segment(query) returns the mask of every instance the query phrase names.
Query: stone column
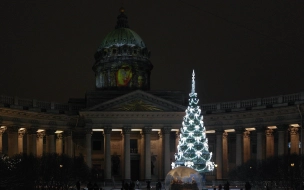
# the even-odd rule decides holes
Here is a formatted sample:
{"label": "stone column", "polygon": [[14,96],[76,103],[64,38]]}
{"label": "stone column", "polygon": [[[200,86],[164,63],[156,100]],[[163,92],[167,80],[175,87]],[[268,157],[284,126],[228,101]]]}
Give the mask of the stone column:
{"label": "stone column", "polygon": [[91,128],[87,128],[86,133],[86,162],[89,168],[93,167],[92,166],[92,151],[91,142],[92,130]]}
{"label": "stone column", "polygon": [[37,138],[36,140],[37,144],[36,149],[37,147],[36,153],[37,151],[37,156],[42,156],[43,152],[43,138],[45,134],[45,131],[40,131],[42,132],[37,132]]}
{"label": "stone column", "polygon": [[216,130],[216,162],[217,166],[216,171],[216,178],[218,179],[222,179],[222,174],[223,162],[222,163],[223,159],[222,155],[223,155],[222,149],[223,151],[222,144],[223,132],[222,130],[218,130],[217,132]]}
{"label": "stone column", "polygon": [[68,150],[67,134],[67,132],[64,132],[63,136],[63,140],[64,144],[63,142],[64,147],[63,145],[64,148],[63,153],[66,154],[67,154]]}
{"label": "stone column", "polygon": [[249,159],[250,161],[250,155],[251,157],[250,152],[250,132],[248,131],[244,131],[243,134],[243,157],[244,163],[248,161]]}
{"label": "stone column", "polygon": [[[170,155],[170,137],[171,127],[165,127],[162,129],[163,137],[163,169],[164,169],[163,174],[163,178],[160,179],[164,179],[169,171],[171,170]],[[179,134],[178,131],[177,134]]]}
{"label": "stone column", "polygon": [[[180,131],[176,131],[176,137],[175,146],[176,144],[175,149],[175,153],[177,153],[178,152],[177,147],[179,143],[180,135]],[[171,163],[170,162],[170,164],[171,164]]]}
{"label": "stone column", "polygon": [[0,154],[4,153],[3,152],[3,142],[2,144],[3,141],[2,136],[5,131],[4,129],[0,129]]}
{"label": "stone column", "polygon": [[240,166],[242,163],[242,133],[243,129],[235,129],[236,135],[236,166]]}
{"label": "stone column", "polygon": [[57,133],[56,136],[56,153],[58,154],[62,154],[63,152],[63,141],[62,143],[63,139],[62,141],[63,135],[63,133]]}
{"label": "stone column", "polygon": [[28,128],[26,129],[27,135],[27,152],[28,156],[30,154],[36,155],[36,131],[38,131],[34,128]]}
{"label": "stone column", "polygon": [[124,128],[123,126],[124,143],[124,163],[125,167],[124,172],[124,180],[127,181],[131,181],[131,169],[130,146],[130,139],[131,127],[129,127],[125,126]]}
{"label": "stone column", "polygon": [[273,130],[271,129],[267,129],[265,130],[266,138],[266,158],[268,158],[274,156],[274,143]]}
{"label": "stone column", "polygon": [[295,127],[289,127],[290,137],[290,153],[293,154],[299,154],[299,129]]}
{"label": "stone column", "polygon": [[18,127],[14,126],[10,126],[12,127],[7,127],[8,137],[8,156],[11,157],[14,155],[18,153]]}
{"label": "stone column", "polygon": [[104,165],[105,171],[105,181],[107,182],[111,182],[112,178],[111,169],[111,131],[112,131],[111,127],[104,127],[104,151],[105,149],[104,155],[105,163],[104,161],[105,167]]}
{"label": "stone column", "polygon": [[18,135],[18,153],[23,153],[23,138],[25,133],[25,129],[21,130],[19,128]]}
{"label": "stone column", "polygon": [[261,126],[260,128],[256,128],[257,138],[257,160],[262,160],[263,158],[263,130]]}
{"label": "stone column", "polygon": [[140,159],[140,179],[143,180],[145,179],[145,156],[144,158],[145,152],[145,139],[144,141],[145,137],[143,131],[141,131],[140,136],[141,137],[140,142],[140,156],[141,154]]}
{"label": "stone column", "polygon": [[225,180],[226,179],[228,178],[229,165],[228,164],[228,134],[227,132],[223,132],[222,139],[222,150],[223,154],[222,155],[223,157],[223,161],[222,162],[223,164],[222,173],[223,171],[222,176]]}
{"label": "stone column", "polygon": [[55,150],[55,130],[49,129],[48,128],[45,132],[46,136],[46,153],[53,153],[57,152]]}
{"label": "stone column", "polygon": [[165,168],[164,161],[164,135],[163,130],[159,131],[158,132],[158,146],[162,148],[160,148],[158,149],[157,156],[158,160],[157,158],[158,174],[158,179],[164,179],[163,175],[164,171],[164,166]]}
{"label": "stone column", "polygon": [[145,181],[151,181],[151,151],[151,147],[150,143],[151,135],[152,128],[150,127],[144,127],[143,129],[144,137],[145,135],[144,142],[144,150],[145,166]]}
{"label": "stone column", "polygon": [[68,132],[67,130],[67,134],[66,143],[67,141],[66,145],[67,147],[66,151],[67,150],[66,154],[71,157],[73,156],[73,143],[72,136],[72,132],[70,129]]}
{"label": "stone column", "polygon": [[279,155],[284,155],[284,150],[285,150],[284,146],[285,142],[284,144],[285,140],[285,133],[286,129],[285,126],[277,126],[278,132],[277,130],[278,134],[278,155],[281,156]]}

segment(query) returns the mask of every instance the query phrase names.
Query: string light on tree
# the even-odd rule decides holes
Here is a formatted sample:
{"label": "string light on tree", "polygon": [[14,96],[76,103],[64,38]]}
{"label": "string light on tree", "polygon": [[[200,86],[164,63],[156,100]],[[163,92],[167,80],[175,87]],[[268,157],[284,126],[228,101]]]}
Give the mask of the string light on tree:
{"label": "string light on tree", "polygon": [[208,149],[208,140],[206,137],[206,130],[204,126],[203,117],[201,114],[200,106],[198,106],[199,99],[197,98],[197,94],[195,91],[195,74],[193,70],[192,79],[192,87],[191,92],[189,95],[189,104],[186,110],[186,114],[183,119],[182,126],[180,130],[181,132],[179,140],[179,143],[177,147],[177,152],[175,155],[175,162],[171,163],[172,169],[179,166],[186,166],[196,170],[200,173],[208,172],[213,171],[214,167],[214,163],[210,161],[212,157],[212,153]]}

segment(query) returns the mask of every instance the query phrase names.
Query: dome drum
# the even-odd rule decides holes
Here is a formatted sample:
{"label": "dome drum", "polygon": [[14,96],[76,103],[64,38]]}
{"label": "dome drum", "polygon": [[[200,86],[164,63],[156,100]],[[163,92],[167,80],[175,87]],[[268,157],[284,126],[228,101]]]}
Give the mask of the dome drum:
{"label": "dome drum", "polygon": [[151,67],[149,67],[145,61],[141,61],[127,60],[120,61],[115,60],[112,62],[108,62],[101,64],[97,67],[95,72],[96,80],[96,88],[99,89],[136,89],[149,90],[150,86],[150,75]]}
{"label": "dome drum", "polygon": [[150,52],[141,38],[138,34],[130,29],[127,22],[127,17],[124,13],[124,9],[120,9],[121,13],[118,17],[116,28],[106,36],[97,50],[95,54],[95,63],[92,68],[95,73],[96,80],[95,83],[96,89],[108,89],[112,90],[127,89],[131,90],[135,89],[150,90],[150,74],[153,66],[149,59],[150,57]]}

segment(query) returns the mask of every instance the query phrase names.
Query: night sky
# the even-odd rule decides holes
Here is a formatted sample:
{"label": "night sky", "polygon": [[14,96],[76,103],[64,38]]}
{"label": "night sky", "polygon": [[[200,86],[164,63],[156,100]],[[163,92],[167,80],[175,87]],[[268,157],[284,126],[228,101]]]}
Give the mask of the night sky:
{"label": "night sky", "polygon": [[140,35],[151,52],[151,61],[154,66],[151,76],[151,90],[179,90],[190,92],[192,69],[196,71],[196,88],[201,103],[241,100],[289,94],[304,91],[304,1],[284,1],[218,0],[124,0],[92,0],[88,1],[62,0],[5,0],[0,2],[0,53],[1,59],[0,82],[0,94],[25,98],[66,103],[69,98],[84,98],[86,91],[95,90],[95,77],[92,68],[94,61],[94,54],[105,36],[114,29],[119,12],[119,8],[123,5],[128,19],[130,28]]}

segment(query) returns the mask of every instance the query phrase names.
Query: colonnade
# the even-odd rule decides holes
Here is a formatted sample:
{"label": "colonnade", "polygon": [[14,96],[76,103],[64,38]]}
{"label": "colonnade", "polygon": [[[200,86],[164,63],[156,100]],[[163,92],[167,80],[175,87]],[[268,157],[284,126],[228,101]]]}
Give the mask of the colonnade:
{"label": "colonnade", "polygon": [[[38,156],[40,156],[44,153],[55,153],[60,154],[64,153],[70,156],[73,156],[73,150],[72,131],[60,131],[49,129],[27,128],[20,128],[16,126],[2,126],[0,130],[0,154],[4,154],[3,145],[3,136],[6,132],[8,137],[7,140],[7,155],[12,156],[16,154],[24,153],[31,154]],[[63,148],[63,143],[64,145],[64,151]]]}
{"label": "colonnade", "polygon": [[[147,181],[151,180],[151,139],[152,127],[143,127],[140,131],[140,137],[141,147],[143,147],[139,150],[140,158],[140,166],[141,170],[140,176],[143,176],[144,180]],[[167,173],[171,170],[170,163],[170,137],[171,127],[164,127],[158,131],[159,141],[162,146],[158,156],[161,161],[160,161],[158,177],[163,179]],[[126,181],[131,181],[131,162],[130,135],[132,130],[132,126],[125,126],[121,129],[123,140],[123,156],[122,154],[123,163],[122,178]],[[111,155],[113,154],[111,151],[111,137],[112,127],[103,127],[104,141],[104,167],[105,181],[112,181],[111,160]],[[90,145],[91,139],[91,134],[92,133],[88,132],[86,136],[86,140],[87,164],[92,168],[91,153],[90,155],[92,146]],[[87,131],[93,131],[89,127]]]}
{"label": "colonnade", "polygon": [[[226,179],[228,176],[229,166],[229,162],[234,162],[228,159],[228,146],[230,146],[228,140],[229,133],[233,132],[235,133],[235,166],[238,166],[244,163],[253,158],[251,147],[251,142],[255,141],[256,149],[256,158],[254,159],[260,160],[274,156],[275,156],[275,149],[277,150],[276,155],[281,155],[289,153],[292,154],[299,154],[300,149],[301,145],[300,138],[300,129],[299,125],[295,125],[269,126],[264,127],[248,128],[240,128],[225,130],[216,130],[215,133],[216,149],[215,162],[217,166],[216,171],[216,179]],[[275,144],[274,138],[274,134],[277,135],[277,143]],[[251,134],[257,133],[254,135],[256,139],[251,139]]]}

